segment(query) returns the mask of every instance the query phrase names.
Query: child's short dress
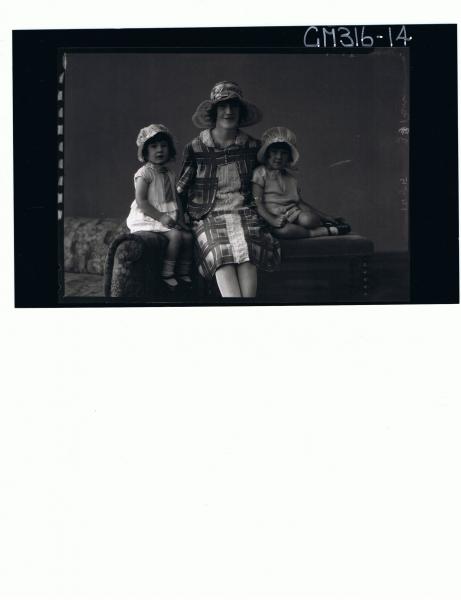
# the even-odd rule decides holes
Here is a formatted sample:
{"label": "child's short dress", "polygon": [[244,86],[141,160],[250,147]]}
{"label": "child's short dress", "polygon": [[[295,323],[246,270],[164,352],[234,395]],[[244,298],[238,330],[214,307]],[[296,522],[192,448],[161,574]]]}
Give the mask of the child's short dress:
{"label": "child's short dress", "polygon": [[[175,175],[169,168],[164,165],[155,165],[147,161],[134,175],[134,183],[139,178],[143,178],[148,184],[147,199],[149,204],[162,213],[166,213],[176,221],[178,212],[178,207],[175,192]],[[145,214],[138,206],[135,199],[131,205],[130,211],[127,221],[127,225],[131,232],[147,231],[158,232],[165,232],[171,230],[171,228],[166,227],[159,221]]]}
{"label": "child's short dress", "polygon": [[300,197],[297,179],[285,170],[271,170],[264,166],[259,166],[254,171],[252,177],[252,182],[257,184],[264,190],[263,201],[266,208],[269,213],[274,216],[284,216],[289,223],[294,222],[302,211],[300,204]]}

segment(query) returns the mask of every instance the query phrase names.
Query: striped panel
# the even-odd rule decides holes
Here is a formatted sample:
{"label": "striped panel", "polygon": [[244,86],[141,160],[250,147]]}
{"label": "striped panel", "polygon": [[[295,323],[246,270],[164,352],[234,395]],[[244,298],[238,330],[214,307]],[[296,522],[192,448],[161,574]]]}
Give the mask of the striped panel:
{"label": "striped panel", "polygon": [[57,200],[58,220],[62,220],[63,216],[63,204],[64,182],[64,87],[66,63],[66,55],[63,53],[62,62],[62,70],[58,77],[57,102],[57,147],[58,151],[57,180]]}
{"label": "striped panel", "polygon": [[64,196],[64,92],[66,61],[66,55],[62,54],[62,69],[58,76],[57,85],[57,158],[58,162],[57,167],[57,211],[58,231],[60,235],[58,235],[58,249],[59,265],[58,288],[58,299],[65,296],[64,279],[64,204],[63,200]]}

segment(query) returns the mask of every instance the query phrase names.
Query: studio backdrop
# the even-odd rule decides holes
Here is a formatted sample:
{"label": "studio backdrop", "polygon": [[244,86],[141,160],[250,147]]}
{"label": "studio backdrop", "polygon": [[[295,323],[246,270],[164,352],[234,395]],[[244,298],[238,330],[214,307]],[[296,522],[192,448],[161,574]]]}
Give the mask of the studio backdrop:
{"label": "studio backdrop", "polygon": [[134,196],[133,175],[139,167],[136,154],[136,137],[141,128],[151,123],[163,123],[173,132],[179,148],[174,170],[179,174],[183,148],[198,132],[190,120],[198,104],[208,97],[213,84],[222,80],[233,80],[239,83],[246,97],[263,111],[263,121],[245,130],[257,139],[269,127],[284,125],[296,133],[300,155],[297,176],[304,199],[327,213],[345,217],[354,230],[373,240],[377,252],[405,252],[408,248],[408,224],[409,54],[406,48],[380,48],[367,53],[282,54],[278,53],[185,53],[69,52],[66,57],[64,129],[65,133],[64,170],[65,174],[64,215],[78,217],[112,217],[125,219]]}

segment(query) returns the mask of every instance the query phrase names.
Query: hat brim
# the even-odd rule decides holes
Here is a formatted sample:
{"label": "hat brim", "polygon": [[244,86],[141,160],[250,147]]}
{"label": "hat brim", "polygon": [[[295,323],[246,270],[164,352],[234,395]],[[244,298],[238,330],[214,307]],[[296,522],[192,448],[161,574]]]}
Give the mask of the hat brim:
{"label": "hat brim", "polygon": [[265,155],[267,150],[270,145],[277,143],[282,143],[287,144],[290,148],[292,156],[292,160],[288,166],[293,168],[299,160],[299,153],[295,146],[282,137],[276,137],[278,138],[273,138],[263,144],[259,150],[257,154],[257,158],[259,163],[263,164],[265,160]]}
{"label": "hat brim", "polygon": [[[213,102],[210,100],[205,100],[199,104],[192,118],[192,122],[197,128],[204,129],[208,129],[215,126],[215,122],[211,117],[211,109],[219,103],[226,100],[222,100],[217,102]],[[252,103],[238,98],[239,102],[246,108],[246,115],[239,123],[239,127],[245,127],[253,125],[261,121],[262,119],[262,113],[258,107]]]}

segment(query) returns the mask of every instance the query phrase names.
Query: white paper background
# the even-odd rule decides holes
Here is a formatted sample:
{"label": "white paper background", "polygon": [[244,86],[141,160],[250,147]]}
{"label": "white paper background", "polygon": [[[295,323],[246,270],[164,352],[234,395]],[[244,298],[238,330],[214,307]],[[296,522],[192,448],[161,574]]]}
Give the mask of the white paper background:
{"label": "white paper background", "polygon": [[0,273],[2,398],[0,412],[0,599],[202,598],[455,599],[460,598],[461,526],[459,363],[459,306],[114,309],[13,310],[13,239],[11,29],[243,25],[346,24],[459,22],[459,13],[449,1],[424,6],[389,2],[379,11],[369,2],[330,2],[326,8],[306,3],[210,2],[116,5],[108,2],[80,1],[78,5],[24,2],[2,8],[1,199]]}

